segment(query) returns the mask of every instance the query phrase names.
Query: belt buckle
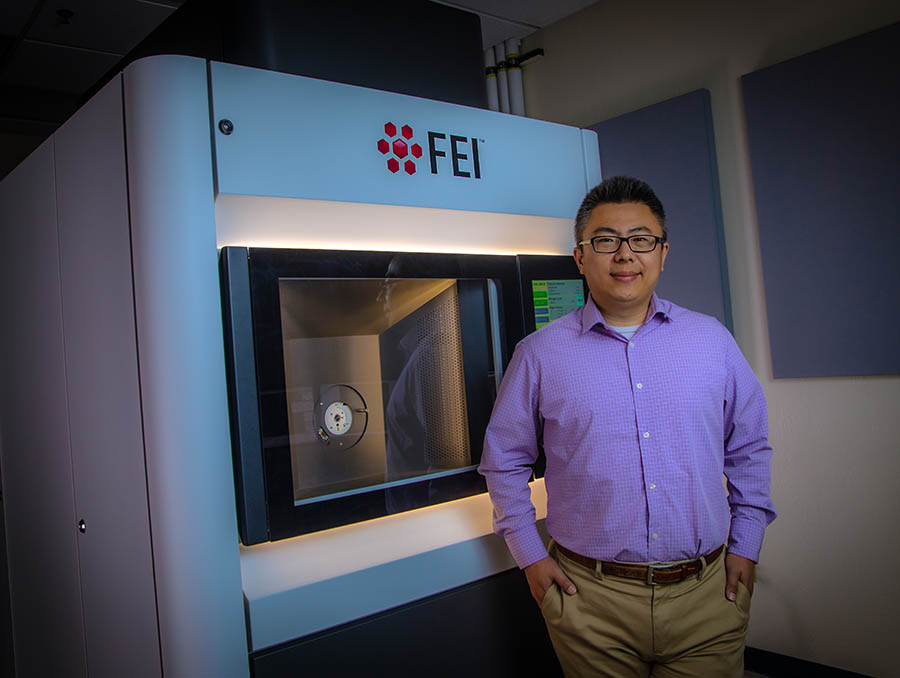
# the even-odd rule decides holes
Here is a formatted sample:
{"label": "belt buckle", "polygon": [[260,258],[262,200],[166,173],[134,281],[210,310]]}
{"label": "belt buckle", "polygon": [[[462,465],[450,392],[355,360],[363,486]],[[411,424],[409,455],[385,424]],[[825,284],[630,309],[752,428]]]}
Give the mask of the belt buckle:
{"label": "belt buckle", "polygon": [[663,567],[663,565],[648,564],[647,569],[646,584],[650,586],[658,586],[662,584],[653,581],[653,574],[654,570]]}

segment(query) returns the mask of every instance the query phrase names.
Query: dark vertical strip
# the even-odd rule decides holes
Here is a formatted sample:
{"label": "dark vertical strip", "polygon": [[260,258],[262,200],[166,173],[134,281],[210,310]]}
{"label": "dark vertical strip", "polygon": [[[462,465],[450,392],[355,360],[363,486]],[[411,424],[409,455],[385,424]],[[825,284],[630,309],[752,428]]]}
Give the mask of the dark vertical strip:
{"label": "dark vertical strip", "polygon": [[486,280],[459,279],[457,283],[459,307],[459,316],[463,362],[471,464],[479,464],[484,441],[484,436],[496,394],[492,374],[492,345],[490,341],[490,328]]}
{"label": "dark vertical strip", "polygon": [[213,90],[212,83],[211,64],[208,59],[206,63],[207,84],[209,107],[210,143],[214,196],[217,196],[219,192],[218,185],[218,170],[216,144],[216,128]]}
{"label": "dark vertical strip", "polygon": [[[55,213],[56,249],[57,255],[56,268],[59,292],[59,308],[62,350],[63,354],[63,381],[66,394],[66,434],[70,463],[70,480],[72,487],[72,509],[73,533],[79,518],[79,511],[75,487],[74,466],[75,462],[72,450],[72,441],[71,410],[69,406],[69,380],[66,357],[65,322],[65,312],[63,307],[62,284],[62,255],[59,234],[59,187],[56,168],[56,138],[51,136],[51,150],[53,181],[55,197],[54,203]],[[75,532],[75,557],[77,569],[76,575],[79,591],[82,644],[84,660],[84,675],[89,677],[89,658],[87,652],[86,624],[80,553],[81,541]]]}
{"label": "dark vertical strip", "polygon": [[710,191],[713,204],[712,210],[715,223],[715,232],[719,257],[719,270],[721,277],[722,298],[724,318],[724,323],[729,330],[734,333],[730,284],[727,262],[727,254],[720,191],[713,120],[712,116],[710,94],[708,90],[700,90],[704,103],[703,108],[709,157],[710,177]]}
{"label": "dark vertical strip", "polygon": [[153,515],[151,509],[148,467],[146,449],[147,449],[140,354],[140,337],[138,329],[138,316],[137,299],[134,278],[134,247],[133,226],[131,214],[131,200],[128,155],[128,135],[124,80],[126,75],[122,72],[121,79],[122,110],[123,122],[123,139],[126,195],[129,241],[129,250],[131,254],[131,260],[130,264],[132,285],[132,300],[134,319],[136,373],[138,386],[138,399],[141,415],[141,429],[142,451],[144,459],[145,485],[147,504],[148,525],[150,541],[151,564],[153,576],[154,600],[156,608],[156,620],[160,667],[164,667],[162,640],[159,609],[159,593],[157,581],[156,560],[154,551],[153,524]]}
{"label": "dark vertical strip", "polygon": [[220,279],[226,363],[226,374],[233,464],[239,532],[243,544],[250,545],[269,540],[268,519],[263,454],[261,443],[258,384],[255,361],[248,250],[240,247],[227,247],[222,249],[220,257]]}

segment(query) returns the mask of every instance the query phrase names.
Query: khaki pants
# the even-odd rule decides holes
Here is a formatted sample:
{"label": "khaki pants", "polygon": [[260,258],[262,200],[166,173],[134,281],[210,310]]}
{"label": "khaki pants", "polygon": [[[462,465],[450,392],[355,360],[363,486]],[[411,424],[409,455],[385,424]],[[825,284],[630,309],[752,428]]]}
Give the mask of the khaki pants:
{"label": "khaki pants", "polygon": [[724,552],[699,574],[675,584],[650,586],[640,581],[602,574],[567,558],[551,544],[550,554],[577,587],[577,593],[569,597],[554,583],[544,597],[541,607],[552,643],[567,678],[597,677],[630,678],[634,677],[675,678],[740,678],[743,674],[743,651],[750,609],[750,592],[739,582],[736,602],[725,599]]}

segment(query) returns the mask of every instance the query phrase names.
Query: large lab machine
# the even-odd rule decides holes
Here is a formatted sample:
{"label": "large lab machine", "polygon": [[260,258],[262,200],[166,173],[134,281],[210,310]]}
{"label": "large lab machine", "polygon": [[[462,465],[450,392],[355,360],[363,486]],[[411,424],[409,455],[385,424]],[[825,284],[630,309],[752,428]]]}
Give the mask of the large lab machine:
{"label": "large lab machine", "polygon": [[[584,286],[571,267],[572,218],[585,191],[601,180],[596,135],[580,129],[391,93],[185,57],[161,56],[131,63],[0,184],[3,248],[0,413],[2,475],[16,663],[23,675],[116,676],[244,676],[273,674],[260,668],[274,648],[513,569],[503,541],[491,533],[491,506],[477,472],[481,438],[503,370],[518,338],[584,301]],[[531,485],[539,519],[546,503],[540,478]]]}

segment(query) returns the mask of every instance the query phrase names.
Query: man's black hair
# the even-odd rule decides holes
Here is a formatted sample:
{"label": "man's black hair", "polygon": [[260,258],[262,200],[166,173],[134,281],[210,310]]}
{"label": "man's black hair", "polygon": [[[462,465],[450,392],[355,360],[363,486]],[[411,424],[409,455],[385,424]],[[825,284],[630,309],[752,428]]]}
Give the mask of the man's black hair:
{"label": "man's black hair", "polygon": [[576,216],[574,230],[576,244],[582,240],[586,225],[594,208],[601,204],[616,203],[640,203],[646,205],[660,223],[663,237],[667,239],[667,229],[663,205],[651,187],[645,182],[637,178],[626,176],[614,176],[604,180],[588,192],[583,200]]}

